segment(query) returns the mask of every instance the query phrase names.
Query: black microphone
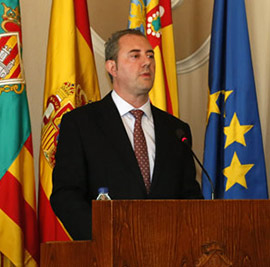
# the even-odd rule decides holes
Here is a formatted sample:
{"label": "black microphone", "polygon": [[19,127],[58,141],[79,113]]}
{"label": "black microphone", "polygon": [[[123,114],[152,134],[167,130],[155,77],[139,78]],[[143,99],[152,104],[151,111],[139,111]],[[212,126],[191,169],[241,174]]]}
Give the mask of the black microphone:
{"label": "black microphone", "polygon": [[189,141],[184,132],[182,129],[177,129],[176,132],[177,137],[179,138],[181,142],[185,144],[189,149],[193,156],[196,160],[199,165],[207,177],[208,180],[211,186],[211,199],[214,200],[214,186],[212,180],[209,175],[208,173],[197,157],[195,153],[193,151],[189,142]]}

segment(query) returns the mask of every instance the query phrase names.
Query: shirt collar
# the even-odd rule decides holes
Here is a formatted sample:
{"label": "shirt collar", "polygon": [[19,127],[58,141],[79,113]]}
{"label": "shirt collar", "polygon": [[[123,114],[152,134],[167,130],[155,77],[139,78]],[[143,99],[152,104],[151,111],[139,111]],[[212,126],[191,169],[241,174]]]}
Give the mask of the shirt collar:
{"label": "shirt collar", "polygon": [[[127,102],[122,98],[113,90],[112,93],[112,98],[119,112],[121,117],[122,117],[128,113],[132,110],[135,109],[132,105]],[[143,106],[142,106],[138,108],[137,109],[143,110],[148,119],[152,119],[152,115],[151,106],[149,99],[148,100]]]}

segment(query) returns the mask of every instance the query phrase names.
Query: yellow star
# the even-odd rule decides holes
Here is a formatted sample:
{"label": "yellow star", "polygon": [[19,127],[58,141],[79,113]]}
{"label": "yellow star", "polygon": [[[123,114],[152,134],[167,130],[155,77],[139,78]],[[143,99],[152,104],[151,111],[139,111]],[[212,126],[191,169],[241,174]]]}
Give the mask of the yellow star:
{"label": "yellow star", "polygon": [[[216,102],[217,102],[218,99],[221,93],[222,94],[224,95],[224,103],[225,103],[230,95],[233,91],[234,90],[229,91],[221,90],[217,92],[210,95],[209,96],[208,110],[207,119],[207,124],[209,119],[209,118],[212,112],[213,113],[220,114],[220,109]],[[224,115],[225,117],[225,114]]]}
{"label": "yellow star", "polygon": [[224,128],[224,133],[227,137],[226,136],[225,148],[226,148],[230,145],[235,142],[237,142],[245,146],[246,146],[246,144],[244,136],[253,126],[254,125],[240,125],[239,121],[236,114],[235,112],[229,126],[225,127]]}
{"label": "yellow star", "polygon": [[228,98],[233,91],[234,90],[228,91],[223,90],[221,91],[224,96],[224,102],[226,102]]}
{"label": "yellow star", "polygon": [[228,177],[227,178],[226,188],[225,191],[228,191],[233,185],[237,183],[247,189],[247,186],[245,176],[254,165],[255,164],[244,164],[242,165],[237,156],[236,152],[235,151],[230,166],[225,168],[223,171],[224,176]]}
{"label": "yellow star", "polygon": [[[225,104],[227,100],[230,95],[233,91],[234,90],[228,91],[223,90],[221,91],[224,96],[224,102]],[[224,110],[224,114],[223,115],[225,119],[226,116],[225,112],[226,110],[225,108]]]}
{"label": "yellow star", "polygon": [[215,93],[209,95],[208,109],[207,120],[207,124],[209,119],[209,118],[212,112],[213,113],[220,114],[220,110],[216,102],[220,95],[221,91],[219,91]]}

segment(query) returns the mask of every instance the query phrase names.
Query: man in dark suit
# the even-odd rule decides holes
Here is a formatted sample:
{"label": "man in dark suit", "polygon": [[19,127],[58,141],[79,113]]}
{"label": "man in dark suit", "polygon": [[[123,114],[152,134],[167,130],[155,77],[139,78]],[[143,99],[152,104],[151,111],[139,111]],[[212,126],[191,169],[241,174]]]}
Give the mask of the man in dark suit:
{"label": "man in dark suit", "polygon": [[[91,239],[91,201],[97,198],[99,187],[108,187],[110,198],[115,199],[187,199],[202,198],[201,190],[195,179],[196,174],[193,158],[187,146],[181,142],[177,136],[179,129],[191,140],[190,128],[187,124],[151,105],[148,94],[153,85],[155,73],[155,63],[153,49],[144,35],[137,31],[131,30],[116,32],[106,44],[106,68],[112,80],[114,90],[106,96],[103,100],[89,104],[66,114],[62,119],[56,157],[56,163],[53,174],[53,190],[50,200],[54,211],[74,239],[78,240]],[[136,119],[130,110],[142,110],[141,124],[144,134],[145,145],[147,159],[142,163],[136,158],[138,150],[134,141],[133,133]]]}

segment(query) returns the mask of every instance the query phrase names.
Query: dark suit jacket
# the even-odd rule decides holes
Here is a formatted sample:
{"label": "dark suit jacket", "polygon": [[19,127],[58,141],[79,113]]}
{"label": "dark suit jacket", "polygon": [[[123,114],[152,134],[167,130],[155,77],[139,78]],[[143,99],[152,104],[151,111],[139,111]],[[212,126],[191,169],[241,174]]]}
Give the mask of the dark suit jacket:
{"label": "dark suit jacket", "polygon": [[103,100],[82,107],[68,113],[62,119],[56,155],[56,163],[53,173],[53,190],[50,200],[54,211],[74,239],[91,239],[91,201],[97,198],[99,187],[109,187],[109,196],[113,199],[185,199],[202,198],[200,188],[195,179],[195,168],[192,156],[187,147],[177,138],[176,129],[182,129],[191,141],[190,127],[185,123],[152,105],[152,111],[155,129],[156,155],[150,194],[147,194],[134,152],[117,109],[109,93]]}

